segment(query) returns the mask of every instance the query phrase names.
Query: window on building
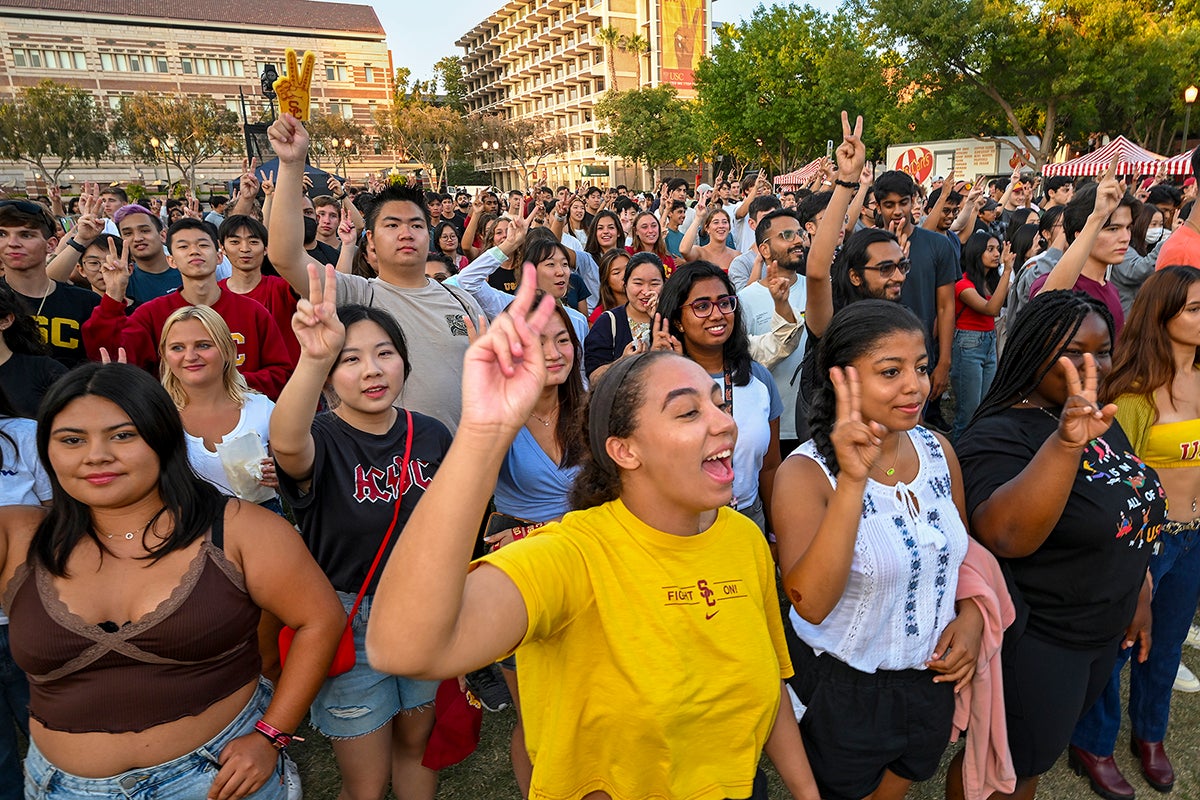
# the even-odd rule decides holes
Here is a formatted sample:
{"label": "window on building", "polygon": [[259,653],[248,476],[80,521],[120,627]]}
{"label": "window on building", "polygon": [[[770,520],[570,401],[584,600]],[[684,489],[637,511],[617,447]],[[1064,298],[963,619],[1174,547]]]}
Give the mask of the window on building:
{"label": "window on building", "polygon": [[60,69],[69,70],[86,68],[86,61],[83,53],[79,51],[46,49],[22,48],[12,48],[12,62],[14,66],[44,69]]}
{"label": "window on building", "polygon": [[348,120],[353,118],[353,105],[348,101],[330,101],[330,113],[334,115],[338,115]]}
{"label": "window on building", "polygon": [[364,81],[368,83],[374,82],[374,68],[367,64],[364,68]]}
{"label": "window on building", "polygon": [[226,99],[224,102],[226,110],[235,113],[240,113],[240,109],[239,105],[238,100],[234,99]]}
{"label": "window on building", "polygon": [[186,57],[181,59],[182,71],[186,74],[233,77],[244,77],[244,64],[240,59],[226,58],[218,58]]}
{"label": "window on building", "polygon": [[327,81],[341,81],[343,82],[348,80],[348,73],[345,65],[327,65],[325,71]]}

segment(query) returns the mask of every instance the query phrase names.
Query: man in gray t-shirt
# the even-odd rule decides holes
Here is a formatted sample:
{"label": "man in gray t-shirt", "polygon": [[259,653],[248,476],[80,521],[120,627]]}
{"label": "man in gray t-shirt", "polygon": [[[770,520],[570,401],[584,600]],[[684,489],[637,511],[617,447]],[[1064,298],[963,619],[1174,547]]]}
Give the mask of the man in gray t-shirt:
{"label": "man in gray t-shirt", "polygon": [[[463,358],[469,344],[466,317],[477,320],[484,314],[474,299],[461,290],[440,284],[425,276],[425,263],[429,251],[430,217],[422,191],[395,184],[380,192],[366,221],[368,242],[374,249],[379,277],[369,279],[337,272],[337,305],[358,304],[381,308],[394,315],[405,335],[412,370],[399,399],[404,407],[437,418],[453,432],[457,427],[461,411],[461,379]],[[282,115],[267,131],[280,164],[271,216],[269,254],[271,262],[299,295],[308,296],[308,259],[303,249],[303,219],[301,211],[301,183],[309,136],[299,121],[289,115]]]}

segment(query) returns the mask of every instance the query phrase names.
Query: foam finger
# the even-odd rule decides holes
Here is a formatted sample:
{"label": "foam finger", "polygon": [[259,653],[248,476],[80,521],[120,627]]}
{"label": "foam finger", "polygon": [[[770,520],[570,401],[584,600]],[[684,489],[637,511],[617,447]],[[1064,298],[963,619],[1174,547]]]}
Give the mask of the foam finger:
{"label": "foam finger", "polygon": [[297,74],[298,70],[297,54],[293,48],[287,48],[286,53],[285,76],[293,79]]}

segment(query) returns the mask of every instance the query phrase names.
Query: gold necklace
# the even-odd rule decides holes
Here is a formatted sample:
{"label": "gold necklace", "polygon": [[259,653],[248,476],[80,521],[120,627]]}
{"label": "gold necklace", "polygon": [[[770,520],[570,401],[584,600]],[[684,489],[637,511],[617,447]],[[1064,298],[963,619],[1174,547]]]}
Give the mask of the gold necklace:
{"label": "gold necklace", "polygon": [[[542,417],[531,411],[530,416],[540,422],[544,427],[550,427],[551,421]],[[558,410],[559,406],[556,404],[551,413],[551,417],[553,417],[554,413]]]}
{"label": "gold necklace", "polygon": [[44,306],[45,301],[47,298],[49,293],[54,289],[55,285],[54,281],[48,278],[48,283],[47,288],[42,297],[37,310],[35,313],[34,317],[40,317]]}
{"label": "gold necklace", "polygon": [[[133,540],[135,533],[139,530],[145,532],[154,520],[154,516],[143,525],[120,535],[127,540]],[[97,531],[103,534],[107,539],[112,540],[118,534],[108,533],[104,533],[97,528]],[[156,513],[155,518],[159,515]]]}
{"label": "gold necklace", "polygon": [[883,472],[888,477],[895,475],[896,466],[898,462],[899,454],[901,443],[900,435],[897,433],[897,442],[892,466]]}

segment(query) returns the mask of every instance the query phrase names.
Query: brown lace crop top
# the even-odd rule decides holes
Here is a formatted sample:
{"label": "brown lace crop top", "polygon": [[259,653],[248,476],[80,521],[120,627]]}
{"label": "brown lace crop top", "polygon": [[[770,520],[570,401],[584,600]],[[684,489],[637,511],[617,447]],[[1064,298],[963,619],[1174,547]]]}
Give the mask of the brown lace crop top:
{"label": "brown lace crop top", "polygon": [[197,715],[257,677],[262,670],[257,638],[260,610],[246,592],[242,574],[223,554],[223,521],[219,517],[180,582],[171,595],[149,614],[112,632],[85,621],[70,611],[57,594],[50,575],[44,568],[26,563],[17,571],[6,594],[12,655],[30,679],[30,715],[50,729],[71,732],[137,732],[184,717]]}

